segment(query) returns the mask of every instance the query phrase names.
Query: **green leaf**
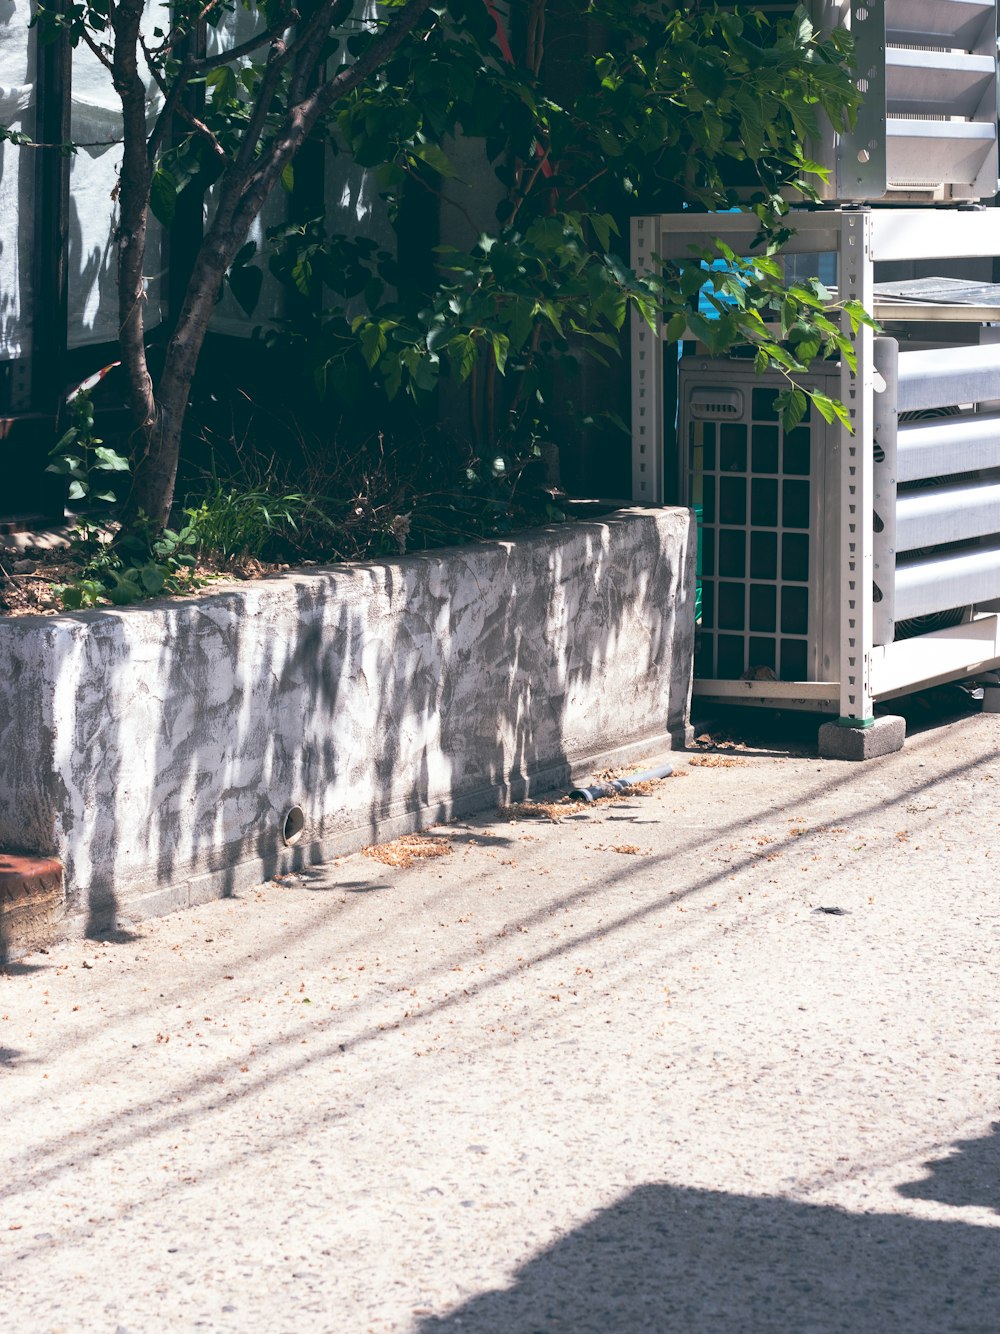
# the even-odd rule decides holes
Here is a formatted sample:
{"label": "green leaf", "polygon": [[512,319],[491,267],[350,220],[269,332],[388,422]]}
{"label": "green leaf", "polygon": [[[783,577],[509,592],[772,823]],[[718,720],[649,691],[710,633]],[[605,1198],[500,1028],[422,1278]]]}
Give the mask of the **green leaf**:
{"label": "green leaf", "polygon": [[362,355],[369,370],[373,369],[386,350],[387,344],[386,331],[380,323],[370,323],[362,327],[360,334],[360,339]]}
{"label": "green leaf", "polygon": [[101,470],[108,471],[127,472],[131,469],[128,459],[119,454],[112,448],[102,446],[96,448],[94,452],[97,462],[94,466]]}
{"label": "green leaf", "polygon": [[844,404],[831,398],[819,391],[812,391],[809,395],[817,409],[828,424],[836,420],[853,435],[853,429],[848,412]]}
{"label": "green leaf", "polygon": [[107,597],[112,604],[118,606],[129,605],[142,600],[144,595],[141,586],[128,576],[122,576],[112,572],[116,582],[107,592]]}
{"label": "green leaf", "polygon": [[610,249],[612,233],[617,235],[619,230],[611,214],[595,214],[590,216],[590,221],[602,249],[606,250]]}
{"label": "green leaf", "polygon": [[163,567],[150,563],[137,571],[141,585],[145,592],[152,596],[158,593],[163,589],[165,582],[165,571]]}
{"label": "green leaf", "polygon": [[819,354],[821,346],[821,340],[817,337],[807,336],[793,344],[793,350],[800,363],[808,367]]}
{"label": "green leaf", "polygon": [[264,275],[262,269],[255,267],[231,268],[227,276],[230,289],[234,297],[247,316],[252,316],[260,298]]}
{"label": "green leaf", "polygon": [[502,376],[505,372],[510,342],[507,335],[490,332],[490,338],[497,369]]}
{"label": "green leaf", "polygon": [[244,244],[237,253],[233,260],[232,265],[233,268],[246,266],[255,257],[257,250],[257,244],[256,240],[251,239]]}
{"label": "green leaf", "polygon": [[793,387],[778,395],[776,405],[780,413],[782,425],[786,432],[792,432],[804,420],[808,406],[808,400],[806,394],[797,387]]}
{"label": "green leaf", "polygon": [[720,98],[726,89],[727,80],[725,70],[713,60],[704,55],[700,55],[694,62],[691,71],[692,80],[696,88],[707,97],[714,100]]}
{"label": "green leaf", "polygon": [[477,361],[478,351],[475,340],[469,334],[459,334],[452,338],[446,346],[446,351],[455,376],[460,383],[466,381],[470,375]]}
{"label": "green leaf", "polygon": [[150,207],[157,220],[165,227],[171,226],[176,210],[177,188],[172,174],[158,167],[152,177],[150,185]]}
{"label": "green leaf", "polygon": [[426,143],[419,146],[413,150],[413,156],[428,166],[439,175],[447,179],[458,179],[458,174],[442,148],[437,143]]}

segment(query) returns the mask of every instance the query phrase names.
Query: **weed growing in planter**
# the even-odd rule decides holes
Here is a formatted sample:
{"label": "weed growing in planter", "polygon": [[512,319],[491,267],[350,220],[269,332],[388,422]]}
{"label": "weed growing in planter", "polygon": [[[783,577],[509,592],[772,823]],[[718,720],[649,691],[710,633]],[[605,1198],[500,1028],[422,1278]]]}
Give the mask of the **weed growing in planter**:
{"label": "weed growing in planter", "polygon": [[266,559],[278,543],[295,544],[303,515],[317,510],[314,502],[301,493],[276,494],[261,488],[245,490],[216,481],[208,495],[184,510],[198,550],[201,554],[213,554],[227,560],[243,557]]}
{"label": "weed growing in planter", "polygon": [[103,543],[100,549],[82,568],[79,576],[56,590],[63,607],[68,610],[84,609],[107,603],[116,606],[130,605],[155,596],[182,594],[202,585],[205,581],[196,574],[193,550],[198,538],[190,524],[177,531],[168,528],[153,539],[148,531],[134,530],[115,541]]}
{"label": "weed growing in planter", "polygon": [[[89,388],[111,368],[106,368],[78,387],[67,399],[71,420],[71,426],[57,442],[50,454],[53,460],[46,470],[70,478],[68,496],[70,502],[86,500],[112,502],[118,499],[114,491],[98,474],[126,474],[131,470],[128,460],[96,436],[93,404]],[[96,490],[102,483],[105,489]]]}

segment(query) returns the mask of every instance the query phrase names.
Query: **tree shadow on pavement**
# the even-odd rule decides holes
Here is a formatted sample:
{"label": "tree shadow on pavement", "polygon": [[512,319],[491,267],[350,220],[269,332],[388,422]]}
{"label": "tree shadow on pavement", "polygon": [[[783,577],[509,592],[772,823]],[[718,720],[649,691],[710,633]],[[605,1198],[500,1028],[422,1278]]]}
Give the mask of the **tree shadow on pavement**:
{"label": "tree shadow on pavement", "polygon": [[708,1331],[871,1334],[996,1330],[1000,1299],[1000,1268],[996,1263],[998,1232],[993,1228],[880,1214],[850,1214],[834,1208],[769,1197],[752,1197],[659,1184],[642,1186],[526,1263],[508,1289],[482,1293],[448,1315],[420,1320],[419,1334],[611,1334],[704,1334]]}
{"label": "tree shadow on pavement", "polygon": [[[929,1174],[925,1179],[901,1186],[898,1192],[905,1197],[935,1201],[952,1206],[977,1206],[990,1209],[1000,1214],[1000,1121],[992,1126],[990,1133],[981,1138],[959,1141],[950,1155],[924,1164]],[[992,1326],[1000,1326],[1000,1309]]]}

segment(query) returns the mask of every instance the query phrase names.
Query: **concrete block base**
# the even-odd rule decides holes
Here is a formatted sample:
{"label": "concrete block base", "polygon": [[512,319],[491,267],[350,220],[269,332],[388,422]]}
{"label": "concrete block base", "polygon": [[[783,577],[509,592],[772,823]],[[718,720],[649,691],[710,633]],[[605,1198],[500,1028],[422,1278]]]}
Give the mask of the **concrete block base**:
{"label": "concrete block base", "polygon": [[881,757],[902,750],[905,741],[906,725],[904,717],[894,715],[887,715],[876,719],[870,728],[859,728],[844,726],[837,722],[829,722],[820,727],[818,740],[820,757],[853,761],[863,761]]}

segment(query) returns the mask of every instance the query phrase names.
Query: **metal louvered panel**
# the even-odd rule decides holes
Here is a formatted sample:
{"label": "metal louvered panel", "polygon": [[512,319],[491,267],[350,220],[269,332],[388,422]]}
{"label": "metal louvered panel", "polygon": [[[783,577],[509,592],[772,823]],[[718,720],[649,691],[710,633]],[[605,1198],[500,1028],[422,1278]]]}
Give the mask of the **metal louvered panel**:
{"label": "metal louvered panel", "polygon": [[852,30],[856,51],[856,82],[864,98],[855,127],[816,146],[814,155],[834,170],[823,196],[831,200],[940,202],[991,197],[998,188],[997,118],[997,0],[812,0],[812,16],[821,27],[843,26]]}
{"label": "metal louvered panel", "polygon": [[932,191],[948,186],[956,197],[962,189],[978,196],[984,171],[988,171],[990,182],[989,193],[995,192],[996,160],[996,129],[994,123],[898,119],[889,119],[886,128],[890,191],[921,189]]}
{"label": "metal louvered panel", "polygon": [[996,63],[990,56],[948,52],[890,48],[886,53],[886,94],[888,115],[912,117],[916,115],[974,118],[984,98],[989,95],[996,72]]}
{"label": "metal louvered panel", "polygon": [[[1000,463],[1000,413],[977,413],[969,405],[994,399],[1000,383],[1000,345],[954,347],[927,351],[901,352],[895,339],[878,337],[875,342],[875,362],[884,385],[875,402],[874,525],[874,642],[891,645],[901,621],[960,609],[1000,597],[1000,484],[994,471]],[[949,413],[931,420],[905,421],[906,413]]]}

